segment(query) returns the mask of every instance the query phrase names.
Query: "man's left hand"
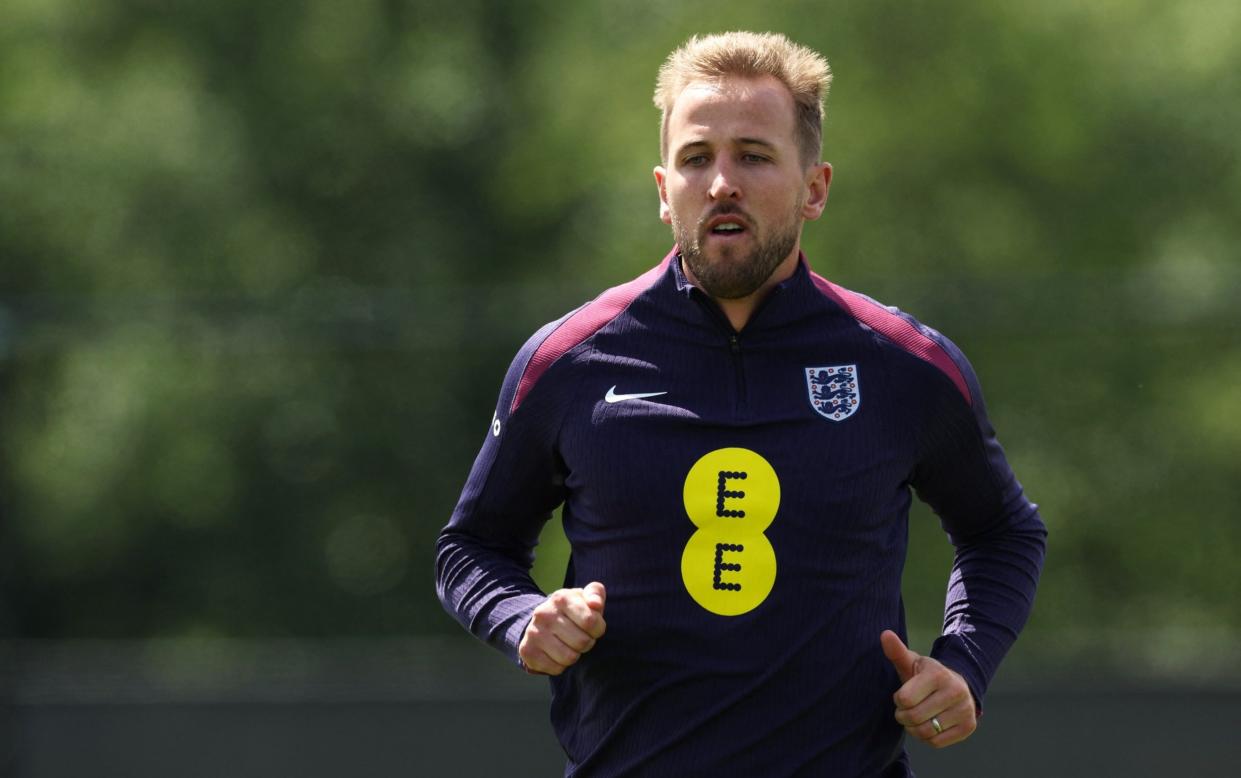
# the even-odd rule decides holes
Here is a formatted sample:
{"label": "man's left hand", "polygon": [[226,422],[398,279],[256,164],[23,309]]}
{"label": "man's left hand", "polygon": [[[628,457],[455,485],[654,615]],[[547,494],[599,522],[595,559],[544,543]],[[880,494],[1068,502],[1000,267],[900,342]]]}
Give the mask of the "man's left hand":
{"label": "man's left hand", "polygon": [[888,630],[881,634],[883,652],[896,669],[902,684],[894,696],[896,709],[895,718],[910,735],[936,748],[952,745],[968,738],[978,728],[974,698],[964,678],[933,658],[919,655],[909,649],[895,632]]}

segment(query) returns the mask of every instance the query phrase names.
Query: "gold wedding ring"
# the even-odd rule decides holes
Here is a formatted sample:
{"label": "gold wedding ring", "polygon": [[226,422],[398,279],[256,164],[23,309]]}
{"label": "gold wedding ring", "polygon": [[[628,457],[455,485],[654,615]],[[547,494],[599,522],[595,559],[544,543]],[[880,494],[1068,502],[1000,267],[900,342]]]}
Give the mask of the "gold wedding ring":
{"label": "gold wedding ring", "polygon": [[937,735],[943,732],[943,728],[937,717],[932,717],[930,722]]}

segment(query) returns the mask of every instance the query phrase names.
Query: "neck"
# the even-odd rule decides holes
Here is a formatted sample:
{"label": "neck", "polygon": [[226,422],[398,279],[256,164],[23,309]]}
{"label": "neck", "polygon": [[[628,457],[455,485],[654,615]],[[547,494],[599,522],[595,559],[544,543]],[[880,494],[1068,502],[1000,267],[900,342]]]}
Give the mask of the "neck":
{"label": "neck", "polygon": [[[740,332],[746,325],[757,308],[775,286],[791,277],[796,270],[800,255],[800,247],[795,247],[791,254],[782,261],[763,284],[751,294],[741,298],[728,299],[711,296],[719,306],[735,331]],[[686,264],[682,262],[681,267],[688,280],[701,289],[700,284]]]}

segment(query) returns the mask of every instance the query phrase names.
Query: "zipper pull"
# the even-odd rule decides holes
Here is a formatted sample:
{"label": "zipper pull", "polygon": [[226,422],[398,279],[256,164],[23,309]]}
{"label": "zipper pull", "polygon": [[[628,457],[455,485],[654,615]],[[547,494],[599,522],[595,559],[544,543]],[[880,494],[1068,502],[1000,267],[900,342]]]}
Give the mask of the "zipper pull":
{"label": "zipper pull", "polygon": [[738,354],[740,351],[740,345],[738,337],[736,334],[730,336],[730,348],[733,354]]}

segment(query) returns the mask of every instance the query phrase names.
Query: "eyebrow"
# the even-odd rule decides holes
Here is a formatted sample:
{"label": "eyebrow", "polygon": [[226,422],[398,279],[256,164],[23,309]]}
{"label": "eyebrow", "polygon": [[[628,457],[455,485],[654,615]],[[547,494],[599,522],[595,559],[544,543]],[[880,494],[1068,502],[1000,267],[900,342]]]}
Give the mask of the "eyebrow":
{"label": "eyebrow", "polygon": [[698,140],[686,143],[680,146],[675,150],[674,155],[679,157],[688,151],[694,149],[701,147],[708,147],[711,145],[705,140]]}
{"label": "eyebrow", "polygon": [[[773,151],[777,150],[775,144],[760,138],[743,137],[735,139],[735,144],[743,146],[759,146]],[[685,143],[676,150],[675,156],[680,156],[690,150],[705,147],[709,148],[712,144],[706,140],[696,140]]]}

